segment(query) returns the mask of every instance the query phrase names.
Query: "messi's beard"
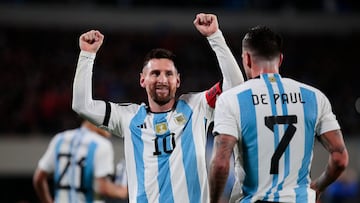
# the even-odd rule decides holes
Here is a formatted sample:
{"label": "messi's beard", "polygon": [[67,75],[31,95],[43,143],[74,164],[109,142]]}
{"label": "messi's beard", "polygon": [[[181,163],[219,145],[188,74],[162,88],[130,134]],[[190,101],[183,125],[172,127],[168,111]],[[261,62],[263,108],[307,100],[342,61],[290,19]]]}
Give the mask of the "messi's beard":
{"label": "messi's beard", "polygon": [[158,95],[154,95],[153,100],[154,102],[161,106],[165,105],[171,101],[174,97],[174,96],[169,95],[165,97],[159,97]]}

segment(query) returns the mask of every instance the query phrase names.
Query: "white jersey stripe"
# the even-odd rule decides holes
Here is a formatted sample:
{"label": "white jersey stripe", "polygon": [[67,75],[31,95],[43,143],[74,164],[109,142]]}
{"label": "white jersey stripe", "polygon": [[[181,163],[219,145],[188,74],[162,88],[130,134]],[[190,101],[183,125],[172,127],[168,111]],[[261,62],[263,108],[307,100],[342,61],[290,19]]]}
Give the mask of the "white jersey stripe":
{"label": "white jersey stripe", "polygon": [[181,139],[181,143],[182,147],[181,147],[183,155],[183,162],[185,173],[186,180],[188,191],[189,198],[189,202],[201,202],[201,187],[200,187],[198,170],[197,161],[197,156],[191,157],[186,155],[187,153],[192,154],[196,154],[194,139],[194,136],[198,136],[193,134],[192,117],[192,112],[191,108],[183,100],[179,100],[178,105],[176,110],[184,115],[188,118],[192,119],[188,120],[186,126],[184,127],[184,131]]}

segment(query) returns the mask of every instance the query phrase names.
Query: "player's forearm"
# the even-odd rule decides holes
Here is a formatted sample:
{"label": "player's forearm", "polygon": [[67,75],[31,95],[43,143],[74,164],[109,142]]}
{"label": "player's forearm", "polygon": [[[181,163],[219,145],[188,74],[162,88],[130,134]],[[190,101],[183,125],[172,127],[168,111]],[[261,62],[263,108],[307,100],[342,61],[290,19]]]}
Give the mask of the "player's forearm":
{"label": "player's forearm", "polygon": [[229,168],[227,167],[228,168],[217,167],[216,165],[212,164],[211,167],[209,180],[210,190],[210,203],[216,203],[220,200],[226,184],[229,173]]}
{"label": "player's forearm", "polygon": [[97,185],[95,189],[97,193],[103,196],[111,197],[115,198],[126,199],[128,196],[128,191],[127,186],[122,186],[116,185],[106,178],[98,178],[97,181]]}
{"label": "player's forearm", "polygon": [[332,153],[329,158],[328,164],[325,171],[320,175],[320,177],[313,182],[312,187],[319,192],[323,191],[341,175],[346,168],[348,164],[348,156],[347,151],[348,150],[344,149],[340,151],[332,152]]}
{"label": "player's forearm", "polygon": [[105,112],[105,103],[102,101],[93,100],[92,91],[92,69],[94,62],[95,57],[95,53],[91,53],[83,51],[81,51],[79,57],[76,71],[73,86],[73,92],[72,109],[80,115],[80,116],[97,124],[101,124],[103,120]]}
{"label": "player's forearm", "polygon": [[34,188],[39,199],[41,203],[52,203],[53,201],[50,194],[49,189],[49,188],[46,181],[39,181],[41,182],[37,182],[34,184]]}
{"label": "player's forearm", "polygon": [[219,64],[223,77],[223,90],[227,90],[228,89],[244,82],[244,78],[236,60],[231,51],[227,45],[225,40],[222,34],[221,30],[217,30],[215,33],[208,37],[207,38],[210,45],[216,54]]}

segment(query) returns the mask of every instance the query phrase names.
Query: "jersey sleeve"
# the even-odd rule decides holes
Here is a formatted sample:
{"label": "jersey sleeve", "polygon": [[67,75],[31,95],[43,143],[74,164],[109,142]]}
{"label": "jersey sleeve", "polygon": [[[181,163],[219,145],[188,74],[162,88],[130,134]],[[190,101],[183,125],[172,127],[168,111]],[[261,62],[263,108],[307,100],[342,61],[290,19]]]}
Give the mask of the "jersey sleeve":
{"label": "jersey sleeve", "polygon": [[213,131],[214,135],[221,134],[225,134],[230,135],[238,139],[238,120],[236,116],[236,109],[232,107],[230,101],[233,98],[226,98],[227,95],[221,94],[218,98],[216,105],[214,117],[214,126]]}
{"label": "jersey sleeve", "polygon": [[320,91],[319,96],[318,108],[320,109],[319,114],[319,121],[317,126],[316,127],[316,134],[319,135],[329,131],[340,129],[340,126],[337,120],[335,115],[332,110],[331,104],[327,97],[322,93]]}
{"label": "jersey sleeve", "polygon": [[51,173],[54,172],[55,168],[55,147],[60,134],[58,134],[52,138],[45,152],[38,162],[38,168],[47,172],[47,173]]}
{"label": "jersey sleeve", "polygon": [[210,35],[207,39],[211,47],[215,53],[221,70],[223,79],[223,83],[222,87],[224,91],[225,91],[231,88],[244,82],[244,78],[236,60],[232,53],[230,49],[227,45],[222,33],[221,30],[218,29],[214,34]]}
{"label": "jersey sleeve", "polygon": [[104,122],[106,122],[105,118],[107,103],[103,101],[99,100],[94,100],[92,93],[92,77],[93,73],[92,70],[96,54],[88,52],[80,51],[79,57],[73,84],[73,95],[72,106],[73,110],[79,114],[83,118],[90,121],[95,124],[99,126],[103,125]]}

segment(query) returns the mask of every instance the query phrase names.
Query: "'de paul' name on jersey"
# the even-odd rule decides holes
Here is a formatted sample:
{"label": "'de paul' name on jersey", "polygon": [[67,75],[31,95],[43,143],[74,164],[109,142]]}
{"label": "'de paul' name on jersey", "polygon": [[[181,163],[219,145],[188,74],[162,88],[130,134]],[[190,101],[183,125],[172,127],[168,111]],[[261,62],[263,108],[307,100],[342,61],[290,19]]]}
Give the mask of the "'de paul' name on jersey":
{"label": "'de paul' name on jersey", "polygon": [[285,93],[281,94],[275,93],[270,95],[266,94],[252,94],[252,99],[253,105],[265,104],[265,105],[270,103],[271,99],[273,99],[274,103],[277,104],[280,102],[283,104],[298,103],[306,103],[303,100],[300,92],[292,92],[288,93]]}

